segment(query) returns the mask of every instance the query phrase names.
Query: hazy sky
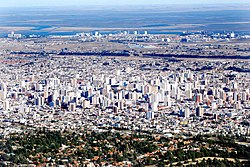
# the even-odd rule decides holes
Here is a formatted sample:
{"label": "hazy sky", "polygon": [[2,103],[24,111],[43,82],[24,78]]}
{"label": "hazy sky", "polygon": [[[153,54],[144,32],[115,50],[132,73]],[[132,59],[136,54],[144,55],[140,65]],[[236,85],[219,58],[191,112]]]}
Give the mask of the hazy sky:
{"label": "hazy sky", "polygon": [[161,4],[190,4],[216,4],[241,3],[250,3],[250,0],[0,0],[0,7],[21,7],[42,6],[74,6],[95,5],[110,5],[108,6],[115,5],[149,5],[156,4],[154,5]]}

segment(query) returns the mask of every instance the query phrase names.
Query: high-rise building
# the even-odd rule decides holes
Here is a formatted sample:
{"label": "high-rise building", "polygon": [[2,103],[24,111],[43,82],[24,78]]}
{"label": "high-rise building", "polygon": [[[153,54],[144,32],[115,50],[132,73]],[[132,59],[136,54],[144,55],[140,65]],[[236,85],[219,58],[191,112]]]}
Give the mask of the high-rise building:
{"label": "high-rise building", "polygon": [[196,108],[196,115],[199,117],[203,117],[204,112],[204,108],[203,110],[202,106],[200,106]]}
{"label": "high-rise building", "polygon": [[3,104],[3,107],[4,111],[8,111],[10,108],[9,100],[5,100]]}
{"label": "high-rise building", "polygon": [[186,107],[184,112],[184,116],[185,118],[189,118],[190,116],[190,109],[187,107]]}
{"label": "high-rise building", "polygon": [[154,112],[152,111],[147,111],[146,114],[146,119],[150,120],[153,119],[154,119]]}
{"label": "high-rise building", "polygon": [[84,100],[83,103],[83,108],[86,108],[84,109],[89,108],[90,108],[90,101],[88,100]]}
{"label": "high-rise building", "polygon": [[76,109],[76,103],[70,103],[69,107],[69,111],[74,112]]}
{"label": "high-rise building", "polygon": [[157,110],[158,112],[158,103],[157,102],[153,102],[151,105],[152,111],[156,112]]}

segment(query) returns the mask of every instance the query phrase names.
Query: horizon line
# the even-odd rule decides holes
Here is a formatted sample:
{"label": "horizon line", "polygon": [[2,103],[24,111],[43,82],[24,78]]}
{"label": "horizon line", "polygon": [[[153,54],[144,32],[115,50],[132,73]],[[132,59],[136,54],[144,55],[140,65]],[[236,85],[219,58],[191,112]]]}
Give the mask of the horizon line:
{"label": "horizon line", "polygon": [[[0,8],[45,8],[60,7],[64,8],[77,7],[77,8],[84,7],[148,7],[153,6],[151,7],[158,6],[168,6],[179,5],[175,7],[179,8],[177,7],[180,6],[189,6],[196,5],[200,6],[213,5],[218,6],[223,5],[250,5],[250,2],[243,3],[241,2],[234,2],[232,3],[198,3],[182,4],[178,3],[162,4],[128,4],[130,5],[122,4],[109,5],[101,4],[91,4],[83,5],[85,4],[77,5],[53,5],[49,6],[45,5],[41,5],[21,6],[0,6]],[[245,6],[241,6],[243,7]]]}

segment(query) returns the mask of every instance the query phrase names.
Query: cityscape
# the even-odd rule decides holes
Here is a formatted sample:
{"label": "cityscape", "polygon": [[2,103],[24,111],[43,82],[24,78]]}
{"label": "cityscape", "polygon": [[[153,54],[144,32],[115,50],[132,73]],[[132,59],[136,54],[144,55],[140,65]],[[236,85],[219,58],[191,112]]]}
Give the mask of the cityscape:
{"label": "cityscape", "polygon": [[[74,30],[70,33],[64,34],[42,29],[24,31],[12,28],[7,31],[0,27],[1,36],[0,42],[0,166],[86,166],[90,167],[101,166],[109,167],[122,166],[250,166],[250,161],[250,32],[249,28],[243,26],[238,30],[230,27],[223,31],[190,29],[190,25],[179,29],[179,25],[173,26],[176,30],[162,33],[165,25],[157,28],[147,27],[119,28],[111,28],[107,31],[102,28],[94,28]],[[249,3],[242,11],[249,10]],[[0,20],[6,17],[0,15]]]}

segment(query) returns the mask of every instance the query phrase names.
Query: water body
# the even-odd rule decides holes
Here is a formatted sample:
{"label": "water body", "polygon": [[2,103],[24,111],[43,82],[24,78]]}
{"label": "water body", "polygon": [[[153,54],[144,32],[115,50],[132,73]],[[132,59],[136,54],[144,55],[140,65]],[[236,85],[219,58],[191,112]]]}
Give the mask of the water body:
{"label": "water body", "polygon": [[[162,7],[158,8],[131,8],[127,9],[119,8],[113,8],[109,9],[101,8],[96,9],[94,8],[68,8],[64,9],[56,8],[34,8],[36,9],[25,8],[7,9],[9,8],[0,9],[0,27],[33,27],[26,31],[19,31],[26,34],[49,35],[71,35],[82,31],[74,30],[64,30],[59,32],[56,28],[61,27],[71,27],[75,28],[79,27],[92,28],[97,30],[104,28],[114,29],[121,28],[125,30],[130,28],[135,29],[147,30],[151,33],[178,33],[184,31],[200,31],[202,30],[211,32],[227,31],[235,31],[243,33],[250,33],[250,9],[229,8],[231,9],[223,8],[216,8],[216,10],[212,9],[202,8],[198,10],[191,8],[188,10],[181,10],[177,8]],[[104,31],[104,33],[112,33],[112,31]],[[4,31],[0,29],[1,33]]]}
{"label": "water body", "polygon": [[[30,29],[35,31],[38,30],[43,30],[49,28],[53,28],[50,26],[43,25],[45,26],[39,26],[35,27],[32,29]],[[32,26],[32,25],[31,24],[31,26]]]}

